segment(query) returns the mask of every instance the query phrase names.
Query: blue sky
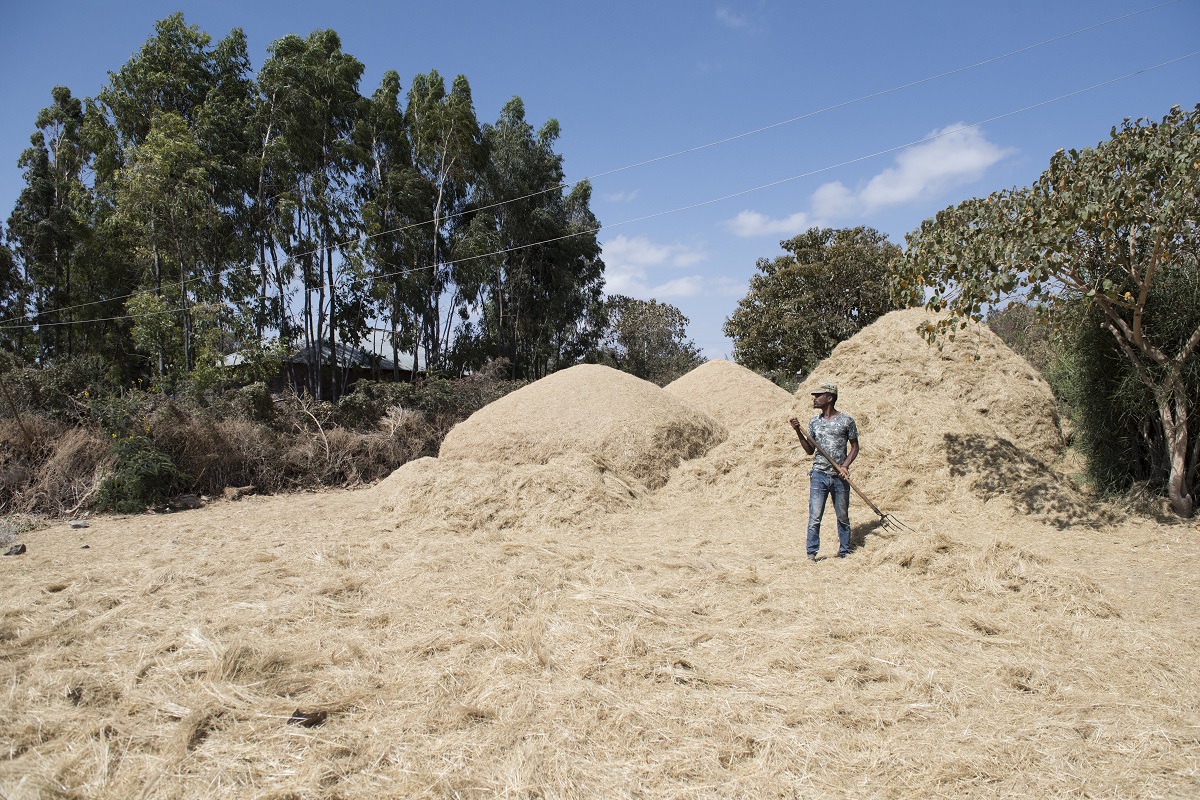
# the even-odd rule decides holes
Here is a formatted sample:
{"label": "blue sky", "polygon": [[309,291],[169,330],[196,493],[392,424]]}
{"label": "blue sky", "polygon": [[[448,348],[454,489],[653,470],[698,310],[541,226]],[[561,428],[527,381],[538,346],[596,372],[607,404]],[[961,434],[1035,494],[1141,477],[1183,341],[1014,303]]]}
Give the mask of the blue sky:
{"label": "blue sky", "polygon": [[[480,121],[494,121],[508,98],[520,94],[533,125],[557,117],[569,181],[592,177],[609,291],[674,303],[691,319],[690,335],[711,358],[732,353],[720,326],[743,295],[757,259],[779,255],[779,241],[814,225],[876,227],[898,243],[926,217],[963,199],[1036,179],[1056,149],[1095,145],[1126,117],[1162,117],[1174,103],[1193,108],[1200,100],[1200,57],[1192,57],[1016,114],[1009,114],[1200,50],[1200,0],[1140,0],[937,2],[732,2],[398,2],[82,2],[34,3],[0,0],[0,219],[6,219],[23,184],[16,162],[54,85],[66,85],[78,96],[92,96],[152,33],[154,22],[176,10],[218,40],[235,27],[245,29],[256,68],[272,40],[331,27],[366,68],[361,91],[369,95],[386,69],[397,69],[406,91],[413,75],[431,70],[469,77]],[[1137,15],[974,68],[966,67],[1144,9]],[[855,100],[956,70],[955,74],[851,103]]]}

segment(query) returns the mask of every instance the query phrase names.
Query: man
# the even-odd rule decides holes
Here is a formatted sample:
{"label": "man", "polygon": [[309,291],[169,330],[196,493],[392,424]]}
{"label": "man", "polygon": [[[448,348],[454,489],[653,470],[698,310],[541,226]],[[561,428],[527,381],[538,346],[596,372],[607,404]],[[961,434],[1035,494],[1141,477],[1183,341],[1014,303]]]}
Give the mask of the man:
{"label": "man", "polygon": [[[846,558],[850,549],[850,530],[848,510],[850,489],[848,471],[859,452],[857,425],[851,416],[837,410],[838,387],[831,382],[817,386],[812,395],[814,408],[821,412],[809,422],[807,436],[794,416],[788,420],[798,435],[801,445],[808,455],[816,454],[810,476],[809,516],[807,534],[807,549],[808,559],[815,562],[820,542],[820,527],[827,499],[832,494],[839,539],[838,558]],[[833,463],[817,450],[817,444],[833,459]]]}

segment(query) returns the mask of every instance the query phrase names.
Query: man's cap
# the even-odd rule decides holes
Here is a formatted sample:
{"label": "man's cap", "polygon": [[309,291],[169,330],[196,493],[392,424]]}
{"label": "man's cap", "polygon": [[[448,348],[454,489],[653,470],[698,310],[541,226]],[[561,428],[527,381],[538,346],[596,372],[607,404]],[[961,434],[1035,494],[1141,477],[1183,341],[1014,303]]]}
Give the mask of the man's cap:
{"label": "man's cap", "polygon": [[825,393],[829,393],[838,396],[838,388],[836,384],[827,382],[828,383],[822,383],[815,387],[811,394],[816,395]]}

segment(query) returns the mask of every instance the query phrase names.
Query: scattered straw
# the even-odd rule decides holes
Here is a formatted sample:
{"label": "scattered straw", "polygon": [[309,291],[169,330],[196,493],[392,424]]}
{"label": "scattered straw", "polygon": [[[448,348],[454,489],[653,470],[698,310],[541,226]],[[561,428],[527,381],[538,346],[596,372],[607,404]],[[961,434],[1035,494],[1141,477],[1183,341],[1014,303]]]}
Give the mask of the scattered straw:
{"label": "scattered straw", "polygon": [[442,459],[412,462],[372,489],[244,499],[173,515],[93,518],[88,529],[54,528],[22,535],[29,552],[0,562],[0,796],[7,798],[313,798],[1192,797],[1200,790],[1200,635],[1188,599],[1200,592],[1200,550],[1194,526],[1101,516],[1064,489],[1029,492],[1053,483],[1057,428],[1042,383],[977,328],[940,353],[907,336],[916,313],[886,317],[837,351],[813,377],[842,384],[841,406],[859,418],[864,451],[855,469],[867,490],[898,506],[914,534],[886,532],[853,500],[854,554],[807,564],[802,539],[807,461],[785,419],[805,407],[806,393],[737,421],[738,404],[691,408],[739,373],[722,366],[694,373],[684,400],[588,369],[528,393],[529,403],[494,404],[464,426]]}

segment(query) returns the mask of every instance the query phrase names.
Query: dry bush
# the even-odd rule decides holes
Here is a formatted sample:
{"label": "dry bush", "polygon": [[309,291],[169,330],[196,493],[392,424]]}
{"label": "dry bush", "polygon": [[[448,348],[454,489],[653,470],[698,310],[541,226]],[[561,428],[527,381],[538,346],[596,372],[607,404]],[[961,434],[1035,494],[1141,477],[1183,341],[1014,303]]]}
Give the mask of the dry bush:
{"label": "dry bush", "polygon": [[106,471],[111,470],[113,462],[109,442],[96,430],[72,427],[64,431],[56,441],[53,453],[42,465],[33,488],[33,497],[44,498],[44,503],[39,509],[51,514],[70,513],[80,508],[92,495]]}
{"label": "dry bush", "polygon": [[411,459],[414,454],[409,442],[405,439],[388,435],[381,431],[362,433],[338,428],[328,432],[329,448],[328,470],[324,481],[326,485],[350,485],[373,482],[385,477],[398,467]]}
{"label": "dry bush", "polygon": [[[75,512],[93,496],[103,472],[113,464],[109,442],[96,430],[27,415],[22,417],[24,431],[12,420],[0,420],[0,488],[0,507],[10,512],[57,515]],[[25,438],[27,432],[34,443],[32,454]]]}

